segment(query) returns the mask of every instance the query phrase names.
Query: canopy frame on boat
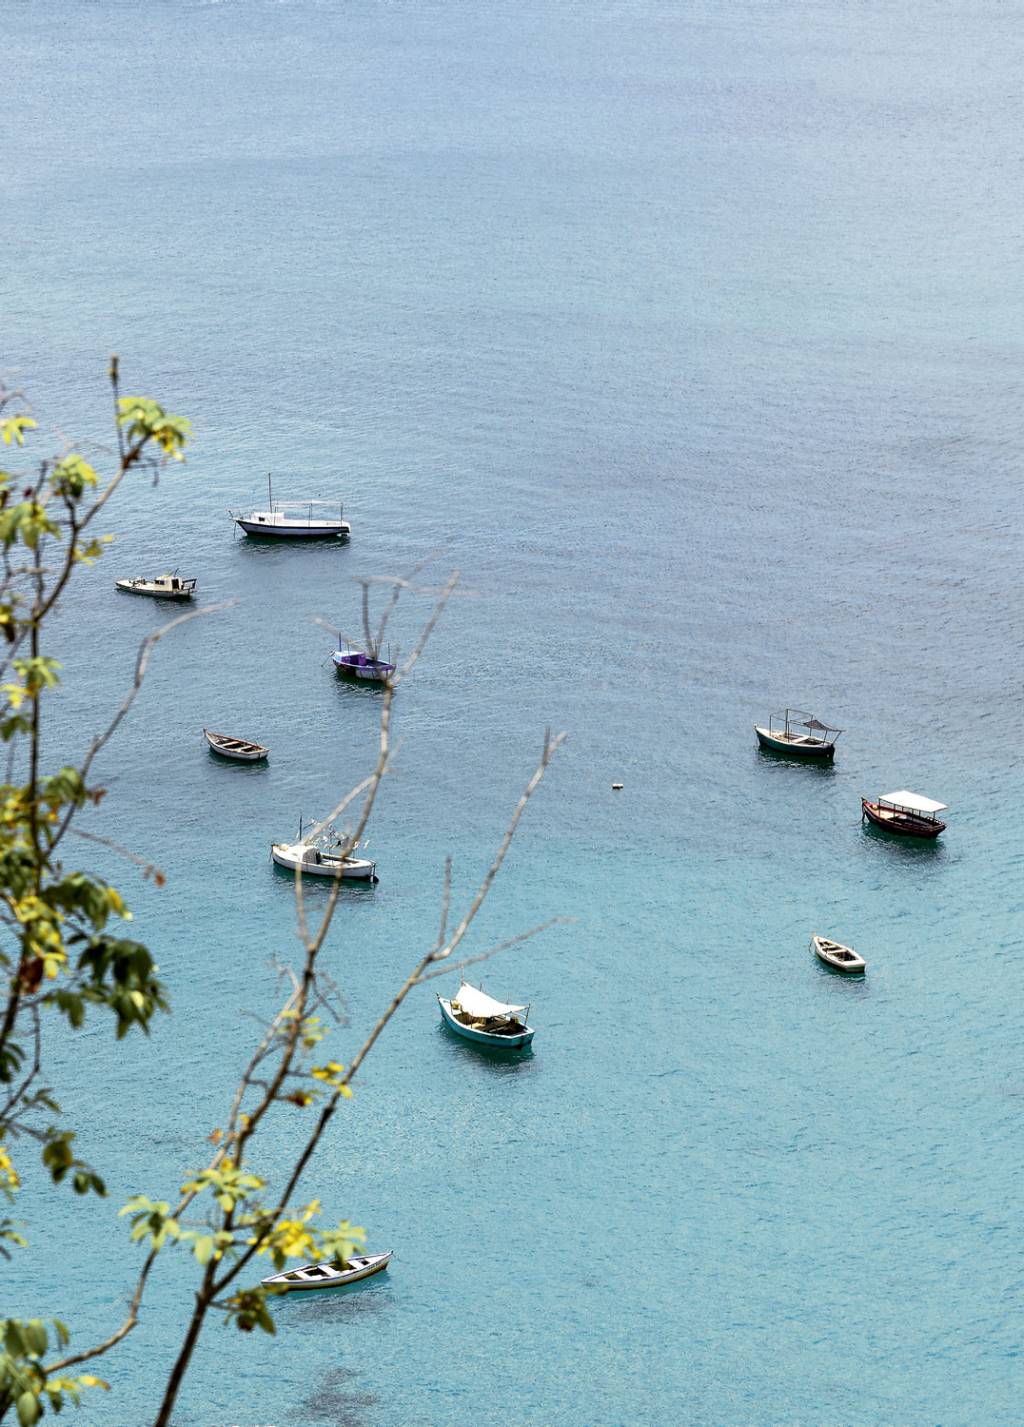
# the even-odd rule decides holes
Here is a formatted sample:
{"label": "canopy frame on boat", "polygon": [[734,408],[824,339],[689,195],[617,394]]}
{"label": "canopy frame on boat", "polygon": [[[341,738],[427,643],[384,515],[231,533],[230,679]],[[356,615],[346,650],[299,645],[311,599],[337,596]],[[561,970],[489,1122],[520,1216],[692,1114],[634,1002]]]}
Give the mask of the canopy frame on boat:
{"label": "canopy frame on boat", "polygon": [[878,796],[878,804],[925,817],[933,818],[939,813],[947,810],[948,805],[915,793],[909,790],[904,789]]}
{"label": "canopy frame on boat", "polygon": [[843,730],[821,721],[807,711],[789,708],[771,714],[769,720],[769,734],[773,737],[788,742],[803,736],[793,730],[806,729],[811,740],[822,743],[833,743]]}

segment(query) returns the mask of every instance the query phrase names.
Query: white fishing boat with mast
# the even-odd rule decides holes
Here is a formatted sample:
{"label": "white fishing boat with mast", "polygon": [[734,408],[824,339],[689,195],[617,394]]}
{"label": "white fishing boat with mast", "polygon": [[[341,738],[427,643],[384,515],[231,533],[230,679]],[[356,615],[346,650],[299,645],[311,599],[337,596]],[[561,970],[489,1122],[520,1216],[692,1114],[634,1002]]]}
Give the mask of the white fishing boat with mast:
{"label": "white fishing boat with mast", "polygon": [[352,855],[358,850],[358,844],[349,845],[338,833],[333,824],[325,826],[315,823],[310,832],[304,832],[303,820],[300,815],[298,839],[293,844],[273,843],[271,849],[273,862],[277,865],[293,872],[301,870],[302,876],[329,877],[376,882],[376,862]]}
{"label": "white fishing boat with mast", "polygon": [[268,473],[268,505],[266,510],[254,510],[248,513],[228,512],[236,525],[248,536],[301,539],[348,539],[352,526],[344,519],[343,504],[320,500],[306,499],[293,502],[274,502],[271,474]]}

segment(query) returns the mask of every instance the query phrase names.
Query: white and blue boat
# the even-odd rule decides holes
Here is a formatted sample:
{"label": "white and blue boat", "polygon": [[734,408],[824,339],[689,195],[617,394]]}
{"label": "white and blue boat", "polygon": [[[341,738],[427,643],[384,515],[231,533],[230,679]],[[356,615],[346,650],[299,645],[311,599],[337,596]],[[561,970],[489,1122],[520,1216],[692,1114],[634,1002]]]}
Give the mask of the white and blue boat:
{"label": "white and blue boat", "polygon": [[395,665],[374,655],[350,646],[339,646],[332,654],[332,661],[338,673],[344,676],[371,682],[387,683],[395,671]]}
{"label": "white and blue boat", "polygon": [[516,1049],[528,1046],[532,1041],[535,1030],[528,1025],[529,1005],[515,1005],[500,1002],[482,990],[462,981],[457,995],[449,1000],[438,995],[443,1023],[451,1030],[467,1040],[493,1048]]}

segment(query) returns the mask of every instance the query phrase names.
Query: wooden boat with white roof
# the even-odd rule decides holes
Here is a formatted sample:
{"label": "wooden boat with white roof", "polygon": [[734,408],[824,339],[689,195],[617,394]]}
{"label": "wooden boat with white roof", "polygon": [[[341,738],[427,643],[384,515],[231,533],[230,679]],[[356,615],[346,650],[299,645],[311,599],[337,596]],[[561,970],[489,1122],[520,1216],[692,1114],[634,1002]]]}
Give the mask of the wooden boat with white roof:
{"label": "wooden boat with white roof", "polygon": [[478,1044],[505,1049],[525,1047],[531,1043],[535,1032],[527,1023],[530,1006],[502,1003],[480,989],[463,982],[456,996],[449,999],[437,996],[443,1022],[448,1028],[464,1038]]}
{"label": "wooden boat with white roof", "polygon": [[266,1277],[261,1280],[261,1286],[280,1293],[329,1289],[341,1287],[360,1281],[386,1269],[393,1255],[393,1250],[380,1253],[355,1256],[341,1264],[329,1262],[310,1264]]}
{"label": "wooden boat with white roof", "polygon": [[787,709],[771,714],[768,727],[754,725],[754,730],[762,749],[794,756],[805,760],[830,761],[834,758],[836,741],[842,730],[823,723],[806,711]]}
{"label": "wooden boat with white roof", "polygon": [[889,833],[923,839],[933,839],[946,829],[947,824],[938,818],[937,814],[946,810],[947,805],[907,790],[899,790],[885,795],[880,795],[875,802],[862,797],[862,821],[866,819],[873,825]]}
{"label": "wooden boat with white roof", "polygon": [[269,754],[269,748],[251,741],[204,729],[203,734],[211,749],[216,753],[228,759],[251,762],[265,760]]}
{"label": "wooden boat with white roof", "polygon": [[820,960],[832,969],[849,974],[863,974],[866,969],[866,962],[852,948],[815,934],[811,939],[811,947]]}

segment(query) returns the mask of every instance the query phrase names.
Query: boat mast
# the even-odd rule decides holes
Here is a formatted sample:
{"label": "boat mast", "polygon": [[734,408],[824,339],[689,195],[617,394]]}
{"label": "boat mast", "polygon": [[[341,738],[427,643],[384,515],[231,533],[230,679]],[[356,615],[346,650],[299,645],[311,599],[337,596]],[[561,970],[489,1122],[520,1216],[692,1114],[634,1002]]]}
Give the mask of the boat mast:
{"label": "boat mast", "polygon": [[272,487],[271,478],[271,473],[268,471],[268,493],[269,511],[272,515],[273,511]]}

